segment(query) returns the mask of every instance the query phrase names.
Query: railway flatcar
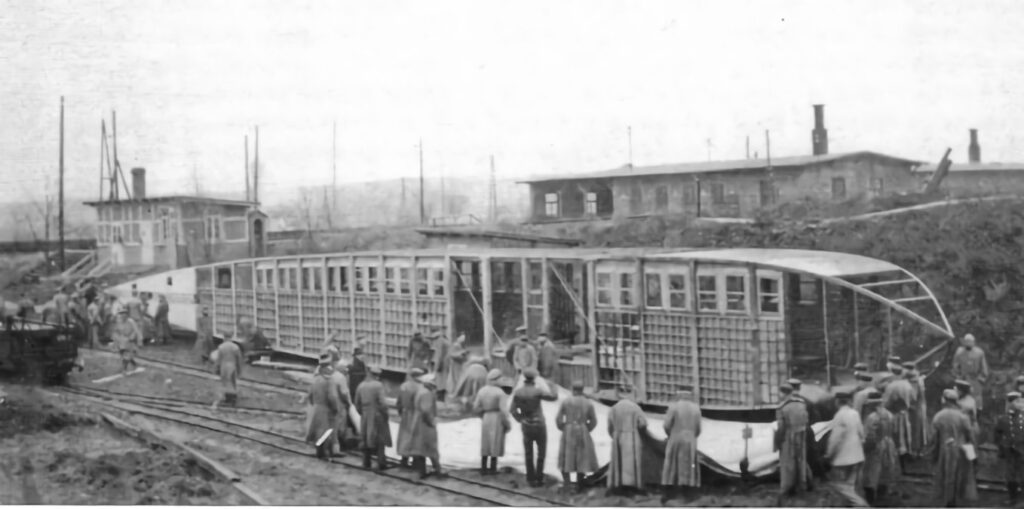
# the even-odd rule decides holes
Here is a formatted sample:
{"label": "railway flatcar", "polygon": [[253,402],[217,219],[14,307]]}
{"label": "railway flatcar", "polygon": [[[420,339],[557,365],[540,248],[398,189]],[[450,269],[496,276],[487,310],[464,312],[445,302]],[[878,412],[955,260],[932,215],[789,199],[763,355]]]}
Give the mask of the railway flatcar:
{"label": "railway flatcar", "polygon": [[773,411],[779,401],[777,386],[792,376],[824,391],[852,382],[852,365],[864,361],[880,369],[891,354],[929,365],[940,356],[954,335],[944,312],[927,286],[906,270],[882,260],[838,252],[773,249],[662,249],[640,248],[578,249],[445,249],[323,254],[249,259],[183,269],[137,280],[115,289],[123,294],[145,291],[169,295],[175,325],[194,329],[197,308],[208,307],[217,331],[230,336],[239,317],[250,316],[279,351],[315,359],[332,334],[348,349],[359,340],[368,361],[390,371],[405,372],[408,340],[415,331],[441,330],[452,338],[464,333],[467,344],[509,371],[502,354],[518,327],[526,326],[531,336],[543,330],[561,346],[562,357],[557,382],[566,385],[573,377],[587,380],[599,397],[613,401],[624,384],[632,386],[640,402],[655,407],[667,405],[680,387],[694,390],[704,408],[726,418],[730,412]]}

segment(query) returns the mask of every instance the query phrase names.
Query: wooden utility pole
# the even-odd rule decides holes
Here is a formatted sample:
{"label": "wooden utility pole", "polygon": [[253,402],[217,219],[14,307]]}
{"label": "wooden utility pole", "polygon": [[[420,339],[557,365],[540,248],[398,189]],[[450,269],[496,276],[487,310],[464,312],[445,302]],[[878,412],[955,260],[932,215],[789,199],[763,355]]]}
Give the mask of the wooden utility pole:
{"label": "wooden utility pole", "polygon": [[253,192],[253,202],[259,203],[259,127],[255,126],[254,155],[255,162],[254,163]]}
{"label": "wooden utility pole", "polygon": [[61,95],[60,112],[60,137],[59,160],[59,210],[58,217],[59,239],[59,261],[61,272],[66,269],[65,260],[64,212],[64,97]]}
{"label": "wooden utility pole", "polygon": [[423,152],[422,139],[420,139],[419,144],[419,182],[420,190],[419,194],[420,208],[420,225],[425,224],[425,212],[424,189],[424,179],[423,156]]}
{"label": "wooden utility pole", "polygon": [[490,183],[489,190],[490,194],[489,199],[489,219],[491,223],[495,223],[497,219],[497,209],[496,186],[496,177],[494,157],[492,154],[490,157]]}
{"label": "wooden utility pole", "polygon": [[251,198],[251,191],[249,169],[248,137],[247,133],[244,137],[244,145],[245,154],[244,158],[245,162],[245,188],[246,192],[245,197],[248,202]]}

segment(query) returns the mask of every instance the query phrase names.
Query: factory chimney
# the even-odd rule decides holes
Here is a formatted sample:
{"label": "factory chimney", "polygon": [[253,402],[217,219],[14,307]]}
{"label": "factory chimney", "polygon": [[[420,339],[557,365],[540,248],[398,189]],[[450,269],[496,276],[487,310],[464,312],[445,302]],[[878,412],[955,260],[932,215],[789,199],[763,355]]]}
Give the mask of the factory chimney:
{"label": "factory chimney", "polygon": [[828,136],[827,131],[824,126],[824,105],[813,105],[815,121],[815,126],[812,132],[812,155],[824,155],[828,153]]}
{"label": "factory chimney", "polygon": [[968,150],[969,163],[981,163],[981,158],[980,146],[978,143],[977,133],[978,129],[970,129],[970,142]]}
{"label": "factory chimney", "polygon": [[145,183],[145,169],[140,167],[131,169],[132,181],[132,198],[138,200],[145,199],[146,196],[145,191],[146,188]]}

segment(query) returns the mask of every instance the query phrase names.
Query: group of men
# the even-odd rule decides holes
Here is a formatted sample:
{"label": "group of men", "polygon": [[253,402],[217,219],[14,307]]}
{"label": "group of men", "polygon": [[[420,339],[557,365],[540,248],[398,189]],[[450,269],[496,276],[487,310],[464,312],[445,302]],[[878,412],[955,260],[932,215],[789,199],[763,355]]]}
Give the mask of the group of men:
{"label": "group of men", "polygon": [[[853,366],[857,386],[852,390],[841,390],[835,395],[838,409],[831,421],[831,430],[824,456],[830,468],[834,487],[851,505],[864,506],[882,501],[890,481],[905,470],[907,461],[913,458],[928,458],[933,464],[936,502],[943,506],[968,504],[978,499],[974,471],[979,440],[978,414],[981,409],[982,387],[989,374],[983,351],[976,347],[973,336],[967,335],[954,356],[953,369],[957,381],[942,393],[942,406],[929,422],[923,379],[912,364],[891,356],[888,360],[888,373],[880,377],[871,376],[865,363]],[[791,379],[780,387],[783,399],[777,412],[776,448],[780,451],[780,499],[811,487],[815,443],[811,427],[813,406],[800,393],[800,380]],[[1024,377],[1020,377],[1018,390],[1007,394],[1007,410],[996,430],[1001,453],[1009,461],[1008,489],[1015,502],[1023,482],[1024,466],[1024,405],[1019,392],[1024,389]]]}

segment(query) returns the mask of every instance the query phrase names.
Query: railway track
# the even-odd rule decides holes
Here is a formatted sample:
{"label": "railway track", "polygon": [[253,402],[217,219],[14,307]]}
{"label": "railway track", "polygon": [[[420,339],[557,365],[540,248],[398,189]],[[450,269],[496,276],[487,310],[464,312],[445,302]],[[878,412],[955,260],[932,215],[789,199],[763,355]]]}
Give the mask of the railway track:
{"label": "railway track", "polygon": [[[149,403],[169,406],[207,408],[211,408],[211,403],[207,401],[161,396],[135,394],[85,386],[77,386],[69,389],[74,392],[105,398],[143,403]],[[305,417],[306,413],[299,411],[270,409],[247,406],[235,406],[221,408],[220,410],[235,413],[245,413],[278,415],[294,417]]]}
{"label": "railway track", "polygon": [[[61,393],[84,399],[125,412],[164,420],[191,427],[220,433],[304,457],[313,457],[310,447],[303,439],[240,422],[202,414],[168,398],[162,398],[170,401],[149,400],[111,394],[101,390],[64,387],[60,389]],[[481,482],[451,473],[442,478],[429,478],[419,481],[411,471],[389,470],[373,472],[407,484],[428,486],[448,493],[473,500],[475,504],[494,506],[565,506],[569,504],[543,497]],[[361,457],[345,456],[333,458],[331,465],[363,470]],[[389,458],[391,464],[395,463],[393,458]]]}

